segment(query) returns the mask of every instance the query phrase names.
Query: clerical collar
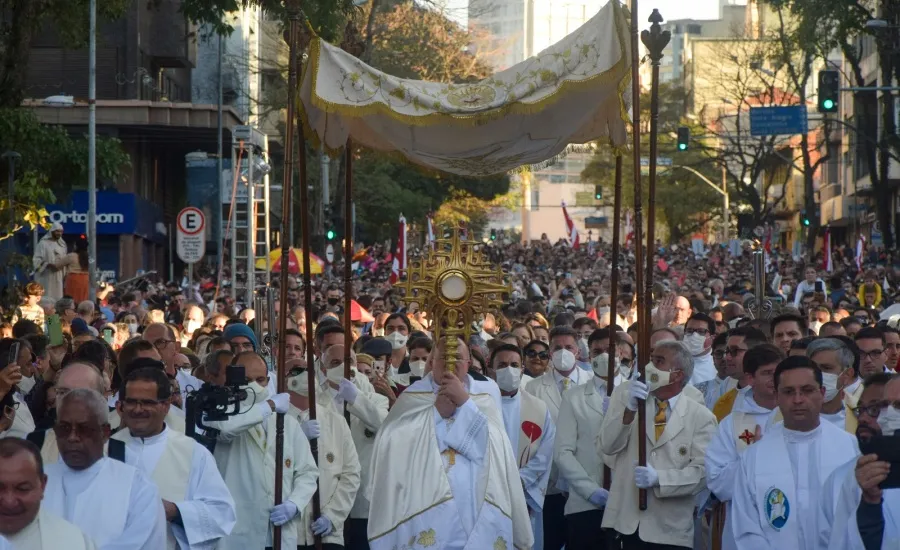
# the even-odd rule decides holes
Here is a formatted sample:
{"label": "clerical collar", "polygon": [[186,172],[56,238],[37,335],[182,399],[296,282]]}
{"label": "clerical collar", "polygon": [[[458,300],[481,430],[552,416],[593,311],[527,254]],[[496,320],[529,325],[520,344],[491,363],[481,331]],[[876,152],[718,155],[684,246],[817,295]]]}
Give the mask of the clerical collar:
{"label": "clerical collar", "polygon": [[133,439],[139,440],[142,444],[147,445],[151,445],[159,442],[163,440],[167,437],[168,426],[164,423],[162,431],[154,436],[144,437],[135,436],[133,433],[129,432]]}
{"label": "clerical collar", "polygon": [[71,479],[91,479],[99,474],[105,463],[108,458],[104,456],[88,468],[81,470],[77,470],[73,469],[66,464],[64,460],[60,461],[66,469],[65,476]]}
{"label": "clerical collar", "polygon": [[821,422],[814,429],[807,432],[791,430],[786,427],[784,428],[785,438],[788,442],[795,443],[800,443],[809,441],[816,438],[822,432],[822,426]]}
{"label": "clerical collar", "polygon": [[520,391],[517,391],[515,394],[506,396],[501,394],[501,400],[504,402],[511,402],[516,400],[519,396]]}

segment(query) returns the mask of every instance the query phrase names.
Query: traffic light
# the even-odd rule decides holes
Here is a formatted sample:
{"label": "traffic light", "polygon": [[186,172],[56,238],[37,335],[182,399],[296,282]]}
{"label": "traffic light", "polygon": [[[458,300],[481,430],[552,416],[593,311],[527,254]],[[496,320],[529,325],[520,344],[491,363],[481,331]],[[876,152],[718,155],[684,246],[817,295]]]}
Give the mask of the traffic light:
{"label": "traffic light", "polygon": [[597,201],[601,201],[602,199],[602,186],[600,185],[595,185],[594,195],[594,199]]}
{"label": "traffic light", "polygon": [[690,129],[687,127],[678,127],[677,132],[677,147],[678,151],[685,151],[689,148],[690,134]]}
{"label": "traffic light", "polygon": [[837,112],[839,95],[839,86],[840,80],[838,71],[832,70],[823,70],[818,72],[818,112],[823,113],[832,113]]}
{"label": "traffic light", "polygon": [[810,220],[807,214],[806,210],[802,210],[801,213],[801,223],[806,227],[810,226]]}
{"label": "traffic light", "polygon": [[490,239],[491,241],[495,241],[497,237],[496,230],[497,229],[491,229],[490,234]]}
{"label": "traffic light", "polygon": [[329,242],[334,240],[336,236],[336,232],[334,228],[330,227],[326,230],[326,238]]}

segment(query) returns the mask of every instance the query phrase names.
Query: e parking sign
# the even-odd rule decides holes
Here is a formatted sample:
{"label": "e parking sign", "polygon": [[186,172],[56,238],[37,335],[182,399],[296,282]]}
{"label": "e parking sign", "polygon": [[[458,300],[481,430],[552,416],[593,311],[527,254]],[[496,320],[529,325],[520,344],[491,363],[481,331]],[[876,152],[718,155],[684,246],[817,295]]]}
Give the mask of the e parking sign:
{"label": "e parking sign", "polygon": [[202,211],[195,207],[187,207],[180,211],[177,218],[176,251],[179,258],[186,263],[191,264],[198,262],[202,259],[205,253],[205,217]]}

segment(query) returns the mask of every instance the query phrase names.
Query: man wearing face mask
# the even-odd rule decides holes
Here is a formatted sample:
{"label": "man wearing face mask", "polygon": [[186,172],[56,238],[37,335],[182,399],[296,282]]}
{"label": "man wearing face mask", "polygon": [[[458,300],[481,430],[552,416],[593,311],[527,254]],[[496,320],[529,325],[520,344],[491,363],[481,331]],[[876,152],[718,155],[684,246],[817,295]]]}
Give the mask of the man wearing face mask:
{"label": "man wearing face mask", "polygon": [[332,285],[327,289],[326,294],[326,300],[329,306],[335,307],[340,306],[342,293],[340,289],[336,285]]}
{"label": "man wearing face mask", "polygon": [[[308,440],[296,419],[290,415],[290,396],[286,393],[270,396],[267,389],[269,375],[266,364],[262,357],[251,351],[244,351],[235,357],[233,365],[244,367],[248,385],[243,387],[246,397],[241,404],[241,414],[229,417],[224,421],[207,421],[209,427],[220,431],[214,455],[226,484],[236,503],[237,522],[231,534],[219,541],[219,550],[244,550],[273,547],[273,524],[282,526],[282,548],[297,548],[298,530],[303,528],[299,512],[305,509],[317,487],[318,468],[312,456]],[[284,452],[281,465],[275,463],[275,442],[276,420],[274,413],[284,414]],[[283,469],[283,502],[274,505],[274,488],[272,484],[276,467]]]}
{"label": "man wearing face mask", "polygon": [[[304,432],[310,440],[318,439],[319,472],[318,487],[321,504],[320,515],[314,518],[311,501],[301,515],[298,537],[299,548],[312,550],[315,536],[321,536],[324,548],[344,548],[344,526],[360,486],[360,464],[350,430],[345,421],[326,401],[316,401],[316,420],[309,419],[309,390],[308,375],[305,369],[299,368],[291,371],[288,381],[291,399],[291,410],[289,414],[299,421]],[[334,390],[344,384],[353,384],[344,378],[343,346],[331,346],[321,360],[322,372],[328,386]],[[351,356],[351,364],[356,360]]]}
{"label": "man wearing face mask", "polygon": [[194,332],[203,326],[204,318],[203,311],[196,305],[190,304],[185,307],[183,314],[182,346],[186,346],[190,342]]}
{"label": "man wearing face mask", "polygon": [[[360,373],[355,374],[352,382],[343,378],[343,366],[344,348],[343,344],[336,344],[327,348],[321,359],[324,382],[320,382],[317,404],[333,403],[332,411],[343,419],[344,402],[347,402],[347,409],[351,416],[349,429],[361,469],[360,476],[360,488],[356,493],[344,528],[343,539],[344,547],[348,550],[357,550],[368,549],[367,531],[370,503],[364,489],[371,481],[371,459],[376,435],[388,413],[389,401],[387,397],[378,393],[365,381]],[[305,370],[301,378],[291,378],[300,382],[300,388],[291,387],[292,391],[301,394],[306,390]],[[355,354],[351,352],[351,365],[355,365]],[[386,384],[383,377],[376,379],[376,383]]]}
{"label": "man wearing face mask", "polygon": [[715,404],[722,395],[736,385],[737,381],[728,375],[726,369],[726,355],[727,333],[722,333],[715,336],[711,349],[711,353],[716,371],[716,376],[710,380],[696,385],[696,388],[703,393],[705,403],[708,409],[712,410]]}
{"label": "man wearing face mask", "polygon": [[838,338],[818,338],[810,343],[806,351],[807,357],[813,361],[822,372],[823,384],[825,391],[821,414],[821,418],[850,433],[854,433],[856,427],[850,425],[852,416],[847,414],[845,402],[845,390],[849,390],[852,384],[857,388],[861,387],[855,366],[858,361],[854,352],[847,343]]}
{"label": "man wearing face mask", "polygon": [[[550,334],[551,368],[540,377],[528,383],[526,391],[544,402],[547,406],[554,424],[558,426],[557,420],[563,393],[576,386],[588,383],[595,373],[587,371],[576,367],[577,341],[578,334],[569,326],[555,326]],[[544,550],[557,550],[565,546],[567,529],[565,519],[566,489],[564,479],[561,484],[557,483],[558,473],[555,464],[552,468],[543,510]]]}
{"label": "man wearing face mask", "polygon": [[694,371],[690,383],[695,386],[716,377],[716,368],[712,356],[712,343],[715,336],[715,323],[708,315],[701,313],[696,313],[687,320],[684,332],[684,343],[694,358]]}
{"label": "man wearing face mask", "polygon": [[387,365],[388,369],[388,377],[393,383],[408,386],[408,377],[399,378],[398,375],[409,373],[409,367],[407,357],[407,348],[406,346],[411,328],[409,320],[404,314],[397,313],[388,317],[385,323],[385,334],[384,339],[391,344],[391,354]]}
{"label": "man wearing face mask", "polygon": [[[870,454],[853,459],[836,469],[826,480],[823,496],[820,500],[819,547],[824,550],[884,550],[900,547],[900,532],[896,518],[900,517],[900,491],[893,489],[881,490],[878,485],[883,482],[890,468],[890,463],[879,461],[877,455]],[[900,380],[893,382],[894,376],[884,373],[878,373],[866,379],[858,406],[852,412],[859,421],[855,432],[861,448],[876,436],[888,435],[900,428],[900,413],[887,403],[900,399]],[[892,394],[887,393],[889,386]]]}
{"label": "man wearing face mask", "polygon": [[[701,403],[684,395],[683,390],[692,376],[693,361],[690,353],[681,342],[664,341],[656,344],[651,357],[652,362],[645,367],[646,384],[635,376],[615,389],[600,429],[599,452],[609,455],[614,473],[602,527],[615,530],[624,550],[658,548],[693,547],[695,497],[706,488],[704,468],[706,449],[716,430],[716,419]],[[648,423],[646,432],[647,466],[637,466],[640,431],[637,427],[637,410],[644,406]],[[637,489],[647,489],[648,506],[646,511],[639,511]]]}
{"label": "man wearing face mask", "polygon": [[[604,470],[601,458],[596,448],[600,425],[608,407],[607,386],[609,382],[609,355],[605,351],[592,356],[593,380],[564,393],[559,414],[559,427],[554,446],[554,460],[559,470],[560,477],[564,479],[570,490],[565,507],[567,529],[566,550],[589,550],[606,547],[604,532],[596,527],[602,524],[603,513],[609,494],[604,487]],[[601,328],[591,335],[592,352],[597,349],[598,341],[594,335],[605,332],[608,344],[608,332]]]}
{"label": "man wearing face mask", "polygon": [[523,371],[521,351],[516,345],[502,344],[494,349],[488,362],[487,375],[496,381],[501,393],[501,403],[504,425],[516,458],[536,541],[540,539],[542,528],[542,511],[553,455],[555,428],[546,404],[538,398],[520,390]]}

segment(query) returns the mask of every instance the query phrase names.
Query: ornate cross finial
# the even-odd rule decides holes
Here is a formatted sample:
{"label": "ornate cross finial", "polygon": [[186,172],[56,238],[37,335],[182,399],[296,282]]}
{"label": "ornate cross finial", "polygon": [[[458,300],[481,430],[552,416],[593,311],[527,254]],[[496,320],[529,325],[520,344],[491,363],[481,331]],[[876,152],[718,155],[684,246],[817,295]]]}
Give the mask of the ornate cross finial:
{"label": "ornate cross finial", "polygon": [[647,49],[652,64],[658,66],[663,55],[663,51],[670,41],[671,35],[670,30],[663,31],[660,25],[664,20],[657,8],[653,10],[648,20],[652,23],[649,31],[645,30],[641,32],[641,40]]}
{"label": "ornate cross finial", "polygon": [[435,240],[433,249],[426,252],[425,256],[411,261],[404,278],[396,287],[401,290],[404,303],[416,302],[431,315],[435,342],[445,339],[446,368],[454,373],[458,352],[458,338],[468,341],[476,315],[499,309],[508,298],[510,287],[502,270],[492,265],[477,243],[464,237],[460,226],[441,233],[442,237]]}

